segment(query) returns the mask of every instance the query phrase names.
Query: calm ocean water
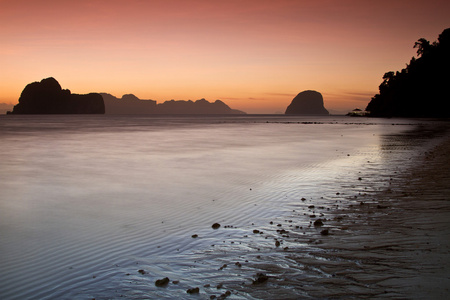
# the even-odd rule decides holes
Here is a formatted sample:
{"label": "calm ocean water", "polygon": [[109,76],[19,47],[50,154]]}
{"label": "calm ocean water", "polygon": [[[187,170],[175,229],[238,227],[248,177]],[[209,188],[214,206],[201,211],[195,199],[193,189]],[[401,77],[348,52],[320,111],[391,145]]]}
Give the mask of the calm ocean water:
{"label": "calm ocean water", "polygon": [[[333,205],[333,195],[342,190],[357,190],[357,178],[370,176],[372,192],[386,188],[386,175],[379,172],[390,168],[393,172],[405,166],[405,156],[413,157],[418,147],[413,139],[389,138],[406,136],[425,123],[411,120],[379,120],[341,117],[229,116],[178,117],[173,116],[0,116],[1,161],[0,165],[0,299],[47,299],[184,298],[189,287],[211,285],[202,289],[200,296],[220,295],[215,286],[221,282],[237,285],[254,275],[255,268],[242,268],[242,273],[224,273],[220,267],[238,260],[245,261],[260,253],[277,258],[271,247],[253,236],[252,229],[269,230],[267,222],[285,219],[304,198],[324,206]],[[154,280],[166,277],[180,282],[167,288],[155,287]],[[253,298],[252,293],[244,289],[238,294],[233,293],[230,298]],[[297,217],[297,224],[308,224],[310,219]],[[216,222],[222,225],[219,230],[212,230],[211,225]],[[281,265],[289,263],[281,257],[277,261]]]}

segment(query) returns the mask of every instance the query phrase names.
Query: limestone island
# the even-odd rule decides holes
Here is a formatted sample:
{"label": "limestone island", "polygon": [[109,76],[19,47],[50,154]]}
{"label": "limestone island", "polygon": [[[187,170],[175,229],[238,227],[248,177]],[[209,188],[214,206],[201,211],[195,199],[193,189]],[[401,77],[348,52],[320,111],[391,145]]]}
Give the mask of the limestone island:
{"label": "limestone island", "polygon": [[214,102],[210,102],[204,99],[194,101],[190,100],[174,100],[166,101],[162,103],[158,103],[154,100],[144,100],[139,98],[132,94],[127,94],[119,98],[107,93],[101,93],[105,103],[106,114],[127,114],[131,115],[136,114],[244,114],[246,113],[238,110],[232,109],[221,100],[217,100]]}
{"label": "limestone island", "polygon": [[97,93],[92,93],[84,95],[77,94],[73,94],[67,89],[63,90],[57,80],[52,77],[41,80],[40,82],[34,82],[27,85],[22,92],[17,105],[15,105],[12,111],[6,113],[11,114],[105,114],[105,107],[103,99],[101,95]]}
{"label": "limestone island", "polygon": [[294,115],[292,114],[299,115],[329,115],[329,113],[324,106],[324,102],[321,93],[311,90],[307,90],[300,93],[293,99],[291,103],[287,108],[285,114]]}

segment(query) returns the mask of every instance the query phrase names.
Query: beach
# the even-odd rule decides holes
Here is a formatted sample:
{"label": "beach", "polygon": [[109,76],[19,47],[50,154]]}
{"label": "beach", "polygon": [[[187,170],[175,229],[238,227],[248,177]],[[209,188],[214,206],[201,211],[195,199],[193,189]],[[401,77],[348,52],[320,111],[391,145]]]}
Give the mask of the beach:
{"label": "beach", "polygon": [[[292,266],[297,266],[302,269],[313,269],[317,276],[301,278],[295,271],[286,271],[284,267],[276,268],[276,262],[265,269],[275,275],[269,279],[275,282],[255,293],[259,297],[266,299],[278,297],[280,289],[287,292],[279,298],[294,299],[300,295],[291,295],[289,290],[294,287],[304,291],[303,298],[334,299],[447,299],[450,286],[450,209],[449,202],[450,156],[450,140],[448,136],[439,137],[439,142],[431,139],[427,150],[421,153],[411,168],[400,168],[395,172],[385,174],[389,185],[384,189],[371,194],[371,178],[362,178],[361,182],[341,191],[339,196],[345,195],[338,202],[342,204],[330,213],[316,208],[308,209],[309,213],[319,214],[323,211],[327,216],[323,226],[308,228],[308,236],[302,239],[297,232],[284,238],[291,245],[296,242],[314,244],[312,248],[285,249],[285,254],[292,262]],[[326,235],[320,234],[324,229],[328,230]]]}
{"label": "beach", "polygon": [[449,284],[449,233],[448,229],[449,125],[445,121],[330,117],[316,118],[271,116],[207,118],[97,117],[47,117],[3,119],[0,133],[8,159],[1,162],[0,261],[0,296],[4,299],[193,299],[345,299],[350,298],[445,299]]}

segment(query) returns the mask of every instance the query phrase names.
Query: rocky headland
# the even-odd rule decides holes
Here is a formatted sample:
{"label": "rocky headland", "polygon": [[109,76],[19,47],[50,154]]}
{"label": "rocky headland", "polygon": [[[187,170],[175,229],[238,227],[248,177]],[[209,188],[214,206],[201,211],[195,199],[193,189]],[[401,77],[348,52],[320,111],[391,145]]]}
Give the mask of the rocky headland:
{"label": "rocky headland", "polygon": [[383,81],[379,87],[379,93],[374,96],[368,105],[366,109],[372,117],[403,117],[450,118],[450,95],[448,84],[450,81],[450,74],[448,71],[450,68],[450,28],[447,28],[439,35],[438,40],[432,43],[423,38],[419,39],[414,46],[417,50],[418,58],[413,57],[410,62],[406,67],[400,71],[395,72],[391,71],[384,74]]}
{"label": "rocky headland", "polygon": [[105,114],[105,107],[103,99],[101,95],[96,93],[92,93],[83,95],[77,94],[73,94],[67,89],[62,89],[57,80],[52,77],[41,80],[40,82],[35,82],[28,84],[22,92],[18,103],[9,114]]}

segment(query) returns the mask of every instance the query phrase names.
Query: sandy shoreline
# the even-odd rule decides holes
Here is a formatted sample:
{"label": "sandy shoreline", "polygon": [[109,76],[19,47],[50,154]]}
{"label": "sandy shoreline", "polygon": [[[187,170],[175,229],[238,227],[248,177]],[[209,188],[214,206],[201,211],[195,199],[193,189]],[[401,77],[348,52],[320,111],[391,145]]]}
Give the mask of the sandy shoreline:
{"label": "sandy shoreline", "polygon": [[[450,285],[450,205],[448,196],[450,191],[450,157],[450,139],[447,140],[425,156],[425,160],[415,169],[393,182],[388,190],[379,194],[376,200],[371,197],[360,197],[360,205],[353,205],[337,213],[332,221],[327,223],[332,229],[332,234],[323,240],[319,248],[333,251],[324,253],[324,257],[356,262],[348,266],[337,266],[323,264],[322,268],[329,272],[342,275],[355,288],[359,288],[363,295],[391,298],[446,299]],[[320,288],[312,295],[331,297],[340,295],[321,295]]]}
{"label": "sandy shoreline", "polygon": [[[46,220],[32,231],[37,248],[23,247],[19,245],[33,245],[21,235],[10,235],[11,245],[27,251],[11,251],[3,275],[3,286],[0,290],[5,299],[82,299],[154,299],[215,299],[333,299],[390,298],[399,299],[446,298],[449,283],[449,224],[448,185],[450,160],[447,155],[450,149],[449,124],[442,122],[381,120],[379,124],[348,124],[345,119],[335,124],[277,124],[224,126],[190,131],[190,139],[180,143],[180,148],[190,145],[192,155],[185,166],[192,179],[184,180],[183,172],[174,173],[180,162],[176,153],[156,156],[166,162],[178,161],[166,171],[171,176],[178,174],[177,182],[180,190],[153,187],[152,191],[167,200],[175,201],[185,185],[185,192],[178,202],[165,201],[159,208],[158,202],[140,200],[149,198],[147,180],[140,181],[137,175],[160,169],[152,156],[140,156],[152,168],[140,167],[141,160],[130,159],[128,147],[122,148],[130,133],[114,141],[110,147],[119,153],[111,161],[127,162],[134,167],[127,177],[134,178],[131,193],[106,193],[100,189],[103,181],[87,184],[94,191],[99,191],[98,197],[75,197],[69,202],[58,196],[79,190],[69,181],[62,181],[64,189],[42,195],[41,184],[36,184],[36,200],[42,212],[55,212],[52,218],[37,218],[39,211],[33,210],[33,220]],[[195,164],[199,157],[195,146],[203,143],[207,136],[221,136],[209,149],[213,154],[207,169],[216,166],[214,172],[206,172]],[[46,164],[29,165],[37,170],[59,170],[59,165],[77,162],[77,152],[73,153],[70,146],[68,159],[55,160],[49,156]],[[109,173],[110,168],[97,162],[105,153],[100,149],[86,170]],[[236,148],[235,131],[251,130],[253,138]],[[91,145],[99,142],[83,134],[83,146],[75,147],[91,154]],[[74,171],[66,173],[61,179],[77,179],[86,186],[85,177]],[[172,130],[165,141],[179,140],[187,132]],[[89,205],[89,213],[84,213],[77,201],[86,199],[96,200]],[[140,141],[154,141],[156,137],[145,131],[136,134]],[[134,151],[152,146],[153,142],[143,142],[133,147]],[[68,207],[78,211],[72,219],[59,219],[71,211]],[[155,281],[170,277],[167,286],[157,287]],[[239,166],[226,167],[240,153]],[[15,192],[11,194],[10,204],[21,203]],[[65,209],[55,210],[46,200],[50,199]],[[156,130],[154,134],[162,139],[167,132]],[[185,291],[197,288],[199,293],[193,296]],[[56,179],[51,172],[45,179],[50,182]],[[228,185],[217,185],[216,178],[222,179]],[[116,178],[100,173],[111,183]],[[211,227],[215,221],[221,224],[219,230]],[[193,184],[200,183],[195,193],[191,193]],[[26,253],[40,253],[36,260]],[[60,138],[52,140],[49,135],[48,140],[60,145]],[[218,144],[225,147],[224,151],[216,149]],[[152,152],[167,149],[157,146]],[[48,153],[48,147],[42,147],[42,153]],[[112,165],[124,171],[122,164]],[[222,176],[212,177],[220,169]],[[40,236],[50,243],[42,244]],[[109,204],[124,204],[114,208]],[[159,180],[159,186],[167,181]]]}
{"label": "sandy shoreline", "polygon": [[[444,134],[437,146],[426,152],[418,155],[424,160],[415,162],[415,166],[409,170],[400,170],[394,174],[385,174],[390,183],[386,190],[373,193],[354,193],[348,190],[336,196],[336,209],[319,208],[310,206],[308,212],[317,216],[311,222],[322,216],[323,226],[310,226],[301,230],[293,230],[282,237],[285,256],[291,262],[288,269],[284,266],[277,266],[275,258],[265,266],[258,264],[260,270],[270,274],[268,283],[263,287],[257,286],[250,294],[256,298],[267,299],[279,296],[284,299],[293,299],[297,297],[329,299],[350,298],[429,299],[447,299],[450,286],[450,185],[450,138]],[[371,186],[370,180],[359,185]],[[307,247],[296,247],[305,242]],[[302,276],[302,272],[308,273],[308,276]]]}

